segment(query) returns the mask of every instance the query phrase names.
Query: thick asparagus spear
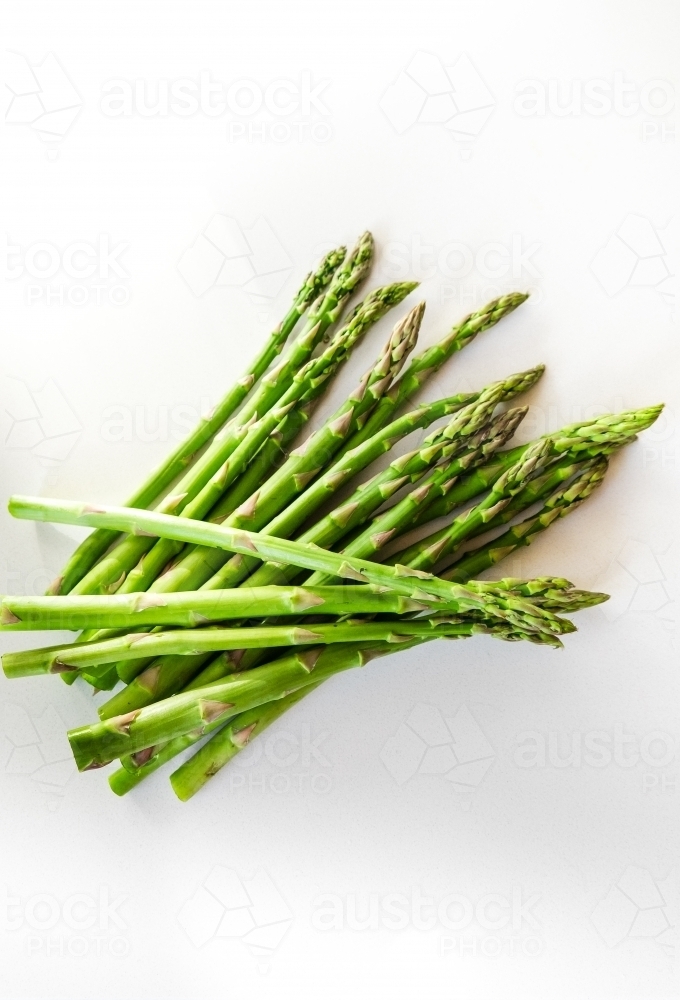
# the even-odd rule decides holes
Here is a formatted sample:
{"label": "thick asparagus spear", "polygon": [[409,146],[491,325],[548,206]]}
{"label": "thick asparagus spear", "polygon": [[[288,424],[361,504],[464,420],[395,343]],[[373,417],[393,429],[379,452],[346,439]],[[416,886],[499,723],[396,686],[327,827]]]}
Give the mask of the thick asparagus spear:
{"label": "thick asparagus spear", "polygon": [[343,454],[361,444],[384,426],[402,406],[418,392],[429,378],[433,376],[452,355],[465,347],[481,332],[493,326],[527,299],[528,293],[510,293],[490,302],[480,310],[469,315],[452,329],[446,337],[414,358],[398,382],[389,390],[367,422],[344,447]]}
{"label": "thick asparagus spear", "polygon": [[[281,323],[270,335],[263,348],[243,377],[239,379],[213,410],[148,478],[124,505],[134,507],[146,507],[158,499],[164,491],[180,475],[193,460],[196,454],[220,429],[236,411],[252,388],[279,354],[292,331],[309,306],[325,289],[346,255],[346,247],[340,247],[323,258],[316,271],[309,274],[293,300],[293,304]],[[119,533],[99,529],[87,537],[77,548],[68,561],[61,574],[52,584],[49,590],[50,594],[67,594],[84,576],[117,538]]]}
{"label": "thick asparagus spear", "polygon": [[[227,723],[228,735],[211,749],[216,758],[216,767],[221,768],[239,751],[308,693],[319,685],[312,684],[274,702],[270,702],[238,716],[239,722],[234,726]],[[132,789],[146,776],[165,762],[164,751],[160,751],[143,767],[131,772],[121,767],[109,777],[109,785],[116,794],[123,795]],[[209,778],[208,769],[198,767],[203,773],[187,783],[187,798],[194,794]],[[194,744],[196,739],[190,734],[186,737],[180,737],[165,746],[170,749],[167,759],[172,759],[178,752],[173,744],[186,741],[186,748]],[[179,798],[184,798],[184,784],[187,779],[180,776],[172,786]]]}
{"label": "thick asparagus spear", "polygon": [[[257,388],[247,401],[234,421],[230,422],[220,434],[215,437],[205,452],[175,486],[172,494],[157,505],[156,510],[178,514],[196,495],[205,483],[226,460],[245,436],[250,422],[269,410],[285,392],[299,368],[305,364],[329,327],[337,320],[349,296],[368,272],[373,252],[372,236],[366,234],[345,262],[336,272],[323,298],[309,310],[304,328],[281,363],[261,379]],[[124,580],[126,574],[152,545],[149,539],[129,538],[119,542],[114,549],[86,574],[72,590],[77,593],[114,593]]]}
{"label": "thick asparagus spear", "polygon": [[[480,598],[467,588],[441,580],[433,575],[402,566],[390,567],[330,552],[315,546],[238,529],[233,529],[169,515],[126,508],[95,506],[80,502],[14,496],[10,500],[9,509],[14,516],[35,520],[116,528],[137,534],[141,532],[214,546],[249,555],[255,554],[264,559],[296,564],[311,570],[320,570],[345,579],[385,586],[414,600],[440,598],[442,608],[459,612],[480,607]],[[486,598],[480,609],[522,629],[559,634],[562,630],[562,624],[547,612],[527,608],[520,600],[490,602]],[[528,475],[552,449],[549,438],[525,458],[523,465]]]}

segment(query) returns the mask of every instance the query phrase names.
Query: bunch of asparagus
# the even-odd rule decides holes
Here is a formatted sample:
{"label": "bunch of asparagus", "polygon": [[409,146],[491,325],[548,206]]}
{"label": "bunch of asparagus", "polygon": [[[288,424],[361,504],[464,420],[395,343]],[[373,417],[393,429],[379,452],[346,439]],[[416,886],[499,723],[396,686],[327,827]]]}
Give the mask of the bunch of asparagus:
{"label": "bunch of asparagus", "polygon": [[[563,614],[598,605],[607,595],[580,590],[561,577],[480,581],[476,578],[580,505],[602,483],[610,456],[656,420],[661,406],[600,417],[564,428],[528,444],[505,449],[528,409],[510,403],[537,383],[544,366],[517,373],[472,392],[406,407],[448,359],[526,300],[521,292],[502,296],[456,325],[441,341],[406,362],[416,344],[426,305],[417,303],[395,326],[375,361],[338,410],[297,444],[325,390],[369,328],[413,291],[415,283],[399,283],[372,290],[348,313],[347,304],[368,275],[375,248],[367,232],[349,254],[343,247],[327,255],[303,283],[291,307],[249,369],[214,409],[122,507],[22,497],[10,498],[10,512],[18,517],[94,527],[45,597],[6,596],[0,604],[0,630],[65,629],[81,632],[73,643],[3,655],[3,669],[8,677],[57,672],[69,684],[79,676],[98,690],[118,689],[99,709],[100,721],[67,734],[80,771],[120,761],[109,781],[120,796],[191,746],[202,744],[169,778],[179,799],[188,799],[258,734],[333,674],[438,638],[457,639],[480,635],[557,647],[574,626]],[[351,482],[406,437],[441,422],[416,446],[358,485]],[[281,360],[274,364],[297,327],[299,331]],[[336,494],[348,487],[354,490],[337,503]]]}

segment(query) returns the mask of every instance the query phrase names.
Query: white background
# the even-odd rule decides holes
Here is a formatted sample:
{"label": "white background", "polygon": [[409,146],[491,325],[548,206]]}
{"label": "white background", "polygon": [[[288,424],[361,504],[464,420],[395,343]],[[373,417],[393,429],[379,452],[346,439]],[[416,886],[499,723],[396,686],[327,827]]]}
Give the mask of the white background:
{"label": "white background", "polygon": [[[659,998],[679,995],[673,973],[680,893],[677,863],[677,691],[672,598],[677,575],[678,327],[672,296],[678,245],[678,149],[672,92],[678,81],[678,7],[670,2],[504,3],[5,3],[6,47],[15,54],[4,79],[41,92],[45,121],[4,95],[2,219],[10,249],[2,283],[2,489],[11,492],[120,502],[181,434],[180,425],[219,398],[284,311],[300,277],[325,248],[372,229],[379,247],[371,283],[416,276],[429,305],[420,341],[431,344],[470,309],[511,287],[532,289],[529,303],[453,361],[426,392],[433,399],[543,361],[548,372],[533,393],[523,438],[600,411],[667,402],[666,416],[615,461],[600,493],[506,568],[514,574],[556,574],[612,592],[611,604],[582,614],[562,653],[483,640],[427,646],[333,680],[289,713],[246,759],[224,771],[189,804],[179,804],[162,773],[122,800],[110,794],[104,771],[75,775],[63,733],[96,717],[90,688],[38,678],[2,683],[0,882],[8,888],[0,915],[1,995],[8,998],[147,998],[429,996],[436,998]],[[264,224],[273,260],[240,261],[265,273],[264,285],[215,285],[207,264],[187,283],[178,265],[217,213],[232,218],[243,231]],[[275,80],[321,88],[308,107],[294,95],[291,114],[153,110],[159,81],[198,81],[203,72],[222,87],[212,106],[240,79],[260,94]],[[39,593],[73,546],[68,533],[2,516],[1,591]],[[76,242],[99,246],[101,237],[119,254],[104,278],[68,275],[63,253]],[[425,746],[412,728],[477,764],[453,781],[417,768]],[[422,66],[433,93],[443,67],[469,68],[452,99],[429,103],[445,121],[425,122]],[[390,328],[385,320],[345,371],[323,411],[344,398]],[[116,115],[102,103],[110,88],[137,82],[147,93]],[[46,278],[40,243],[58,248],[58,271]],[[397,767],[389,753],[394,735],[415,754]],[[249,919],[263,926],[261,953],[245,939]],[[458,721],[457,738],[438,735],[439,714]],[[39,71],[51,53],[72,87],[57,76]],[[546,100],[527,109],[517,99],[530,90]],[[233,893],[255,877],[249,903]],[[587,98],[594,88],[608,96],[609,106]],[[335,927],[323,929],[328,906],[335,907]],[[7,635],[3,650],[32,642]],[[617,79],[631,86],[612,103]],[[454,113],[491,107],[452,123]],[[527,761],[520,747],[545,749]]]}

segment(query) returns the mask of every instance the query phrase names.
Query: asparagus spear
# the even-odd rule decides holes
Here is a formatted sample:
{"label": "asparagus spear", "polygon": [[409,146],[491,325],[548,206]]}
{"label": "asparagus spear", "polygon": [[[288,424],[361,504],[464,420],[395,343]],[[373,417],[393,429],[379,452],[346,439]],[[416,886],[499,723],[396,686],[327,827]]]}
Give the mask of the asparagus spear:
{"label": "asparagus spear", "polygon": [[[158,499],[165,489],[190,465],[198,451],[207,443],[236,411],[252,388],[281,351],[291,332],[310,305],[326,288],[346,255],[346,247],[340,247],[324,257],[315,272],[310,273],[305,279],[284,319],[270,335],[265,345],[242,378],[238,380],[213,410],[148,478],[124,505],[132,507],[146,507]],[[50,586],[48,594],[68,594],[118,537],[118,533],[100,529],[87,537],[77,548],[68,561],[61,574]]]}
{"label": "asparagus spear", "polygon": [[[440,598],[442,608],[457,612],[479,607],[490,616],[495,616],[523,630],[559,634],[563,625],[547,612],[529,609],[520,600],[484,602],[469,589],[439,579],[431,574],[402,566],[390,567],[330,552],[315,546],[238,529],[233,529],[169,515],[126,508],[94,506],[79,502],[15,496],[10,499],[9,510],[15,516],[28,519],[114,528],[137,534],[141,532],[214,546],[249,555],[256,554],[261,558],[295,564],[311,570],[320,570],[341,578],[385,586],[414,600]],[[551,443],[548,439],[524,459],[524,467],[527,476],[551,449]]]}
{"label": "asparagus spear", "polygon": [[[354,642],[388,641],[399,642],[402,635],[426,635],[441,622],[433,617],[426,620],[345,620],[306,628],[295,625],[260,625],[242,628],[175,629],[159,633],[129,634],[106,640],[3,654],[2,665],[6,676],[12,678],[73,671],[119,659],[133,659],[150,655],[195,654],[235,649],[254,649]],[[441,624],[448,625],[452,620],[449,615]],[[561,631],[565,631],[564,623],[560,623]],[[487,618],[483,616],[480,620],[486,622]]]}
{"label": "asparagus spear", "polygon": [[448,570],[443,573],[444,578],[462,582],[489,568],[521,547],[529,545],[539,533],[547,529],[553,521],[566,515],[577,508],[603,481],[608,463],[605,456],[589,462],[577,478],[567,486],[555,491],[545,502],[539,513],[515,525],[499,536],[467,553]]}
{"label": "asparagus spear", "polygon": [[[157,505],[156,510],[178,514],[196,495],[206,482],[236,448],[247,432],[249,422],[266,412],[276,403],[291,383],[295,373],[307,361],[327,330],[338,318],[349,296],[368,272],[373,251],[373,243],[369,233],[365,235],[343,265],[337,270],[323,298],[309,310],[304,328],[281,363],[261,379],[259,386],[246,402],[235,421],[228,424],[222,433],[215,437],[205,452],[175,486],[173,494]],[[118,543],[113,550],[86,574],[72,590],[77,593],[114,593],[124,580],[126,574],[152,545],[149,539],[127,538]]]}
{"label": "asparagus spear", "polygon": [[478,311],[470,314],[462,322],[455,326],[443,340],[416,356],[398,382],[389,390],[367,422],[344,447],[342,454],[362,444],[392,419],[394,413],[419,391],[428,379],[432,377],[452,355],[465,347],[481,332],[493,326],[527,299],[528,293],[510,293],[494,300]]}
{"label": "asparagus spear", "polygon": [[[403,613],[409,610],[422,609],[424,605],[384,588],[367,585],[312,587],[265,587],[169,594],[156,597],[143,593],[129,595],[45,597],[4,596],[0,604],[0,620],[2,631],[49,629],[105,628],[131,630],[140,625],[167,625],[190,629],[212,623],[233,619],[318,613],[340,615],[379,612]],[[437,602],[429,602],[428,606],[434,608]]]}
{"label": "asparagus spear", "polygon": [[[69,731],[68,737],[79,771],[99,767],[124,754],[136,753],[156,744],[199,729],[222,716],[226,718],[284,696],[309,684],[320,682],[340,670],[364,664],[371,650],[369,642],[335,643],[329,648],[337,651],[336,656],[324,656],[317,646],[308,649],[195,691],[184,692],[131,713]],[[399,622],[399,632],[389,632],[392,643],[407,644],[411,636],[461,638],[483,633],[511,641],[526,639],[552,645],[560,644],[555,636],[501,623],[484,623],[433,618],[425,622]],[[395,623],[357,623],[355,635],[361,630],[385,637],[379,627]],[[348,646],[357,648],[356,652],[348,652]],[[340,628],[345,626],[327,626],[324,628]]]}

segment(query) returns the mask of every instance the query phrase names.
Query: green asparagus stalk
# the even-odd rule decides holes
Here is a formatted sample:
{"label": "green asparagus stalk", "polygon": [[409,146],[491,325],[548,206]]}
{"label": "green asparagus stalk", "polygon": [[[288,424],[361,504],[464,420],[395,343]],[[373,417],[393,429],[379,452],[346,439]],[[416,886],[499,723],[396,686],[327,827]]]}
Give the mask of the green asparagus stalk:
{"label": "green asparagus stalk", "polygon": [[[259,706],[248,713],[241,714],[236,725],[230,722],[221,730],[210,750],[211,760],[219,769],[226,764],[256,736],[261,733],[312,690],[319,685],[310,685],[276,702],[270,702],[264,706]],[[209,778],[209,769],[203,766],[203,761],[199,759],[188,773],[180,768],[171,775],[171,782],[173,789],[180,800],[184,801],[191,797]],[[196,772],[200,775],[195,781],[192,775]],[[199,749],[197,756],[201,753]]]}
{"label": "green asparagus stalk", "polygon": [[556,520],[576,509],[603,481],[608,463],[605,456],[589,462],[577,478],[567,486],[557,490],[546,500],[542,509],[534,516],[526,519],[492,540],[466,553],[462,558],[442,575],[447,579],[462,582],[477,575],[513,553],[520,547],[529,545],[539,533],[545,530]]}
{"label": "green asparagus stalk", "polygon": [[510,293],[490,302],[482,309],[467,316],[462,322],[455,326],[443,340],[416,356],[400,379],[384,396],[367,422],[344,447],[342,454],[360,445],[381,429],[406,402],[412,398],[452,355],[465,347],[481,332],[495,325],[506,315],[513,311],[529,297],[526,293]]}
{"label": "green asparagus stalk", "polygon": [[[233,529],[169,515],[126,508],[95,506],[80,502],[13,496],[9,504],[10,511],[15,517],[97,527],[102,526],[137,534],[141,532],[214,546],[249,555],[254,554],[263,559],[291,563],[313,571],[320,570],[341,578],[384,586],[415,600],[440,598],[441,608],[460,613],[467,609],[479,608],[492,617],[498,617],[521,630],[559,634],[563,629],[562,623],[547,612],[529,608],[520,601],[483,600],[467,588],[441,580],[431,574],[402,566],[390,567],[330,552],[315,546],[238,529]],[[552,444],[548,438],[544,446],[525,457],[523,467],[526,477],[539,465],[544,452],[551,452]]]}
{"label": "green asparagus stalk", "polygon": [[[44,648],[3,654],[2,664],[6,677],[13,678],[65,672],[109,662],[113,659],[133,659],[150,655],[190,655],[227,650],[269,648],[354,642],[362,643],[375,641],[400,642],[401,636],[430,635],[433,628],[451,624],[451,616],[440,622],[436,617],[426,619],[368,620],[344,620],[331,623],[315,624],[309,628],[292,625],[261,625],[246,627],[183,629],[140,635],[133,633],[102,641]],[[465,623],[464,616],[458,616],[455,624]],[[541,605],[533,604],[534,610],[539,610]],[[482,616],[479,620],[485,623],[488,619]]]}
{"label": "green asparagus stalk", "polygon": [[[177,514],[194,498],[206,482],[223,464],[247,434],[249,424],[274,406],[292,382],[294,375],[308,360],[327,330],[338,318],[348,298],[368,272],[373,252],[372,236],[366,234],[345,262],[336,272],[323,298],[309,310],[304,328],[281,363],[261,379],[259,385],[246,402],[235,420],[231,422],[213,440],[208,448],[176,485],[172,494],[157,505],[156,510]],[[76,593],[111,593],[118,589],[129,572],[154,542],[147,539],[129,538],[121,541],[71,589]]]}
{"label": "green asparagus stalk", "polygon": [[[147,507],[159,498],[164,491],[191,463],[196,455],[236,411],[253,387],[280,353],[287,339],[309,306],[326,288],[346,255],[346,247],[341,247],[325,256],[316,271],[309,274],[298,291],[288,312],[280,324],[270,335],[265,345],[242,378],[238,380],[213,410],[146,480],[124,506]],[[48,594],[68,594],[118,537],[118,533],[100,530],[88,536],[72,554],[60,576],[50,586]]]}
{"label": "green asparagus stalk", "polygon": [[[142,593],[129,595],[45,597],[4,596],[0,604],[0,620],[2,631],[96,628],[132,630],[140,625],[165,625],[189,629],[232,619],[321,613],[335,615],[387,612],[401,614],[408,610],[423,609],[423,603],[413,601],[384,588],[367,585],[324,587],[265,587],[157,595]],[[428,607],[435,607],[437,602],[429,602]]]}
{"label": "green asparagus stalk", "polygon": [[537,442],[528,449],[519,461],[502,475],[494,484],[490,492],[482,501],[459,516],[446,528],[443,536],[437,543],[424,547],[417,558],[410,560],[409,565],[419,570],[429,570],[448,554],[453,552],[472,534],[490,521],[508,505],[512,498],[518,494],[530,480],[536,477],[552,463],[556,457],[552,440],[548,438]]}
{"label": "green asparagus stalk", "polygon": [[[233,676],[208,687],[181,693],[131,713],[69,731],[68,737],[79,771],[102,766],[121,755],[136,753],[157,744],[198,730],[222,716],[226,718],[284,696],[309,684],[320,682],[340,670],[365,664],[371,639],[349,643],[358,650],[348,655],[346,643],[334,643],[331,648],[337,651],[336,657],[324,657],[318,647],[312,646],[293,655]],[[400,632],[389,632],[392,642],[398,645],[409,642],[411,637],[427,637],[466,638],[479,633],[510,641],[526,640],[557,645],[560,641],[553,635],[522,630],[501,622],[483,623],[434,618],[424,622],[398,622]],[[385,637],[384,626],[395,623],[357,623],[355,635],[361,630]]]}

